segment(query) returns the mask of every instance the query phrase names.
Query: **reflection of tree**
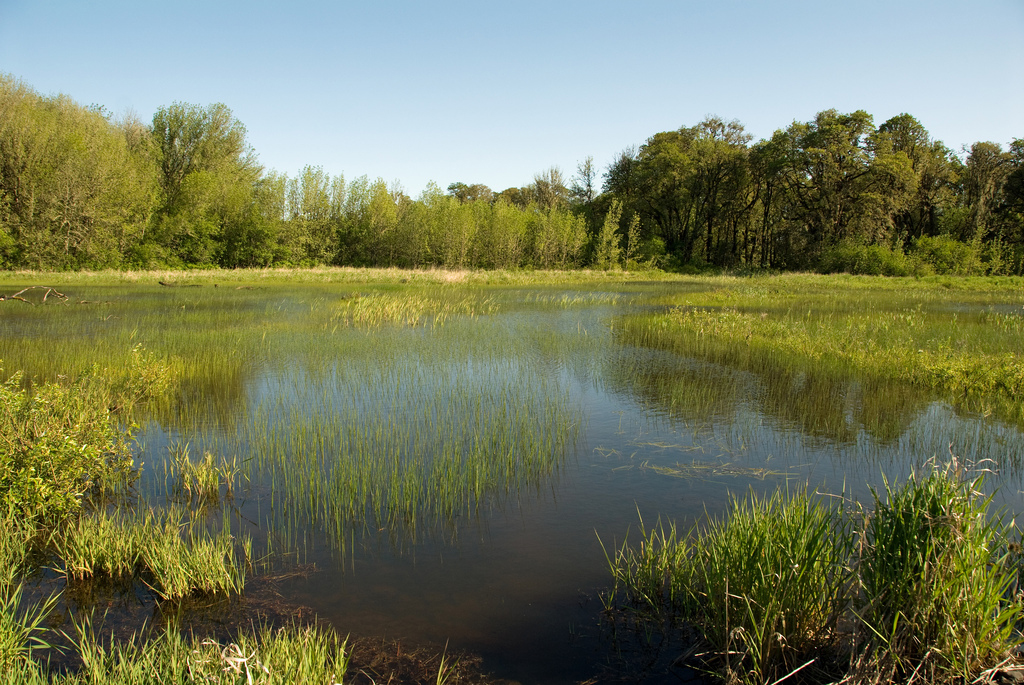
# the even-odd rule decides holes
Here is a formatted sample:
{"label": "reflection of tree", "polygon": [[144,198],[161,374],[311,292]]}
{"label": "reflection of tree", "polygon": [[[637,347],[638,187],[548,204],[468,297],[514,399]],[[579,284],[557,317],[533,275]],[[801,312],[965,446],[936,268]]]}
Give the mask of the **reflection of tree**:
{"label": "reflection of tree", "polygon": [[867,381],[805,367],[771,367],[763,369],[743,369],[670,354],[625,347],[608,366],[607,380],[612,390],[629,394],[677,419],[704,422],[733,418],[744,405],[776,420],[779,424],[793,426],[806,435],[841,443],[853,442],[862,429],[880,442],[889,443],[898,439],[933,398],[927,391],[907,385]]}
{"label": "reflection of tree", "polygon": [[761,386],[757,402],[759,410],[782,421],[795,425],[805,434],[840,442],[852,442],[860,430],[865,430],[881,443],[891,443],[899,438],[931,400],[925,391],[905,385],[862,381],[851,377],[842,377],[812,369],[775,368],[760,372]]}

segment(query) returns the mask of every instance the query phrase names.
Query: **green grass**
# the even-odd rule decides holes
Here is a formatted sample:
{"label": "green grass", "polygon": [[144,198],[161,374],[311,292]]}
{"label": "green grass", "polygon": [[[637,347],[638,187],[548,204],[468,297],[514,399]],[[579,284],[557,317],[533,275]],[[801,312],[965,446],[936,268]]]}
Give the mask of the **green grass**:
{"label": "green grass", "polygon": [[137,640],[105,645],[98,640],[88,622],[79,626],[77,641],[81,647],[82,667],[77,673],[50,675],[36,662],[24,660],[17,662],[6,673],[7,682],[16,685],[48,684],[53,685],[129,685],[211,683],[227,685],[290,685],[294,683],[309,683],[313,685],[331,685],[342,683],[348,667],[346,643],[331,632],[314,627],[292,627],[275,630],[266,627],[250,633],[242,633],[231,643],[221,643],[211,639],[186,638],[174,630],[167,630],[147,641]]}
{"label": "green grass", "polygon": [[863,622],[865,643],[859,668],[878,672],[893,680],[908,680],[916,673],[923,679],[960,678],[968,680],[1002,660],[1020,636],[1015,634],[1015,623],[1022,618],[1020,601],[1011,594],[1018,574],[1009,552],[1007,532],[998,518],[990,517],[989,500],[980,494],[981,478],[968,478],[954,464],[896,487],[887,484],[884,498],[876,493],[873,510],[867,518],[864,550],[858,574],[862,591],[857,616]]}
{"label": "green grass", "polygon": [[641,530],[639,543],[625,543],[607,558],[614,582],[606,608],[631,607],[642,622],[660,624],[666,616],[686,623],[698,634],[705,667],[727,682],[772,683],[807,668],[802,677],[865,683],[913,682],[944,683],[967,682],[1006,659],[1022,636],[1015,628],[1024,616],[1018,587],[1019,561],[1012,553],[1011,531],[989,510],[990,500],[979,493],[980,480],[966,476],[955,464],[887,489],[885,498],[876,495],[872,508],[846,508],[843,501],[777,491],[773,496],[734,499],[727,515],[681,536],[672,523]]}
{"label": "green grass", "polygon": [[[602,272],[501,272],[316,269],[78,274],[0,274],[0,283],[58,285],[68,302],[1,302],[0,351],[8,374],[23,373],[5,387],[12,415],[63,427],[57,450],[112,457],[76,432],[84,425],[126,432],[135,422],[184,449],[135,453],[145,463],[136,510],[78,512],[63,506],[66,523],[53,529],[59,564],[72,578],[125,577],[148,583],[161,598],[240,591],[251,550],[224,529],[208,532],[204,517],[237,492],[260,511],[258,524],[292,553],[309,533],[342,548],[360,534],[402,539],[433,526],[447,527],[550,483],[573,453],[586,417],[562,387],[577,382],[624,394],[696,431],[726,423],[728,448],[761,443],[774,426],[730,423],[748,402],[789,433],[842,444],[856,444],[864,427],[903,454],[932,454],[948,438],[974,441],[971,453],[1019,453],[1019,433],[980,432],[951,414],[950,427],[911,427],[938,392],[1012,418],[1020,409],[1017,374],[1021,346],[1020,279],[882,279],[801,275],[745,278]],[[639,548],[625,547],[612,554],[619,590],[655,614],[666,606],[700,626],[724,670],[744,680],[779,678],[807,661],[809,652],[840,652],[834,638],[854,607],[864,616],[855,656],[873,673],[885,665],[869,660],[868,633],[900,638],[860,602],[856,583],[835,581],[859,565],[826,564],[849,542],[851,524],[811,496],[737,499],[731,518],[712,521],[696,535],[679,535],[669,523],[644,532]],[[15,591],[27,563],[14,536],[4,582]],[[78,503],[97,482],[123,482],[98,472],[72,478]],[[903,662],[952,672],[954,662],[909,653]],[[194,520],[149,508],[160,500],[194,508]],[[21,648],[35,632],[31,611],[19,617]],[[8,486],[20,502],[47,502],[44,494]],[[688,476],[704,467],[681,462],[660,472]],[[59,434],[40,429],[28,443],[38,449]],[[52,481],[22,468],[20,478],[41,488]],[[848,602],[838,621],[835,596],[842,590]],[[52,355],[53,340],[63,340],[67,354]],[[85,405],[104,410],[90,423]],[[635,306],[642,312],[608,319]]]}
{"label": "green grass", "polygon": [[666,299],[666,311],[623,316],[616,323],[616,335],[625,343],[668,350],[718,364],[766,374],[809,374],[818,378],[860,378],[876,385],[888,385],[878,396],[892,395],[897,385],[932,389],[969,408],[993,412],[1016,423],[1024,423],[1024,356],[1024,307],[1017,280],[988,279],[976,282],[975,289],[961,279],[951,291],[944,280],[929,281],[793,276],[744,280],[710,279],[706,291],[685,293]]}
{"label": "green grass", "polygon": [[237,457],[219,459],[209,452],[205,452],[201,458],[192,458],[187,443],[170,446],[170,456],[162,462],[167,489],[179,499],[204,509],[218,504],[223,500],[229,500],[233,497],[235,485],[241,466]]}
{"label": "green grass", "polygon": [[251,542],[245,538],[236,541],[227,527],[212,536],[199,524],[187,521],[183,510],[172,507],[160,511],[146,510],[141,513],[109,513],[102,511],[80,517],[57,530],[54,536],[56,554],[67,577],[74,580],[104,576],[116,578],[141,577],[163,599],[181,599],[192,594],[240,593],[244,587],[245,570],[251,559]]}

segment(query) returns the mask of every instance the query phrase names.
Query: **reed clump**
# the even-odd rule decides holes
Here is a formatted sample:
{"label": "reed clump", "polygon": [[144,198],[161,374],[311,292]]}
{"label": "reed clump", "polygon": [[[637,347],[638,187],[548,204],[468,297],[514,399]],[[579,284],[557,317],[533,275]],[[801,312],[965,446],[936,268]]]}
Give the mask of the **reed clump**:
{"label": "reed clump", "polygon": [[54,535],[54,546],[67,578],[77,580],[98,577],[126,578],[137,577],[148,583],[161,599],[181,599],[192,594],[240,593],[244,587],[245,569],[251,558],[251,542],[247,537],[237,541],[226,527],[211,535],[200,525],[186,521],[185,513],[175,506],[161,511],[147,510],[140,514],[99,511],[79,518],[57,530]]}
{"label": "reed clump", "polygon": [[704,667],[728,683],[772,683],[799,673],[802,682],[888,683],[892,682],[965,683],[1003,663],[1022,640],[1016,624],[1024,617],[1008,527],[988,510],[991,499],[980,494],[981,478],[968,477],[955,463],[876,494],[871,507],[847,507],[840,498],[828,500],[803,492],[733,500],[729,514],[681,536],[673,524],[658,524],[648,532],[642,524],[639,545],[624,544],[608,557],[615,584],[606,606],[632,608],[643,622],[670,620],[688,624],[697,634]]}
{"label": "reed clump", "polygon": [[410,326],[441,326],[451,317],[459,315],[471,317],[496,313],[498,306],[493,298],[467,295],[455,296],[449,293],[420,293],[407,291],[399,293],[376,292],[365,296],[358,295],[342,300],[331,313],[331,323],[354,327],[375,328],[387,324]]}
{"label": "reed clump", "polygon": [[171,446],[170,451],[170,458],[165,462],[166,478],[170,483],[170,490],[189,502],[207,506],[216,504],[223,498],[228,499],[233,496],[235,480],[241,469],[237,459],[219,458],[207,450],[201,458],[192,458],[188,443]]}

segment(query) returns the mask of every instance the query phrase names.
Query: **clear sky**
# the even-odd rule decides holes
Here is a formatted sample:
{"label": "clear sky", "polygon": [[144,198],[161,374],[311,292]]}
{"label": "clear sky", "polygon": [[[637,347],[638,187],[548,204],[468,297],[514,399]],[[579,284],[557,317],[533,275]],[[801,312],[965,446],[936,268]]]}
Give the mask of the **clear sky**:
{"label": "clear sky", "polygon": [[428,181],[483,183],[497,190],[528,184],[536,173],[558,165],[568,177],[589,154],[602,170],[618,152],[658,132],[696,124],[708,114],[739,120],[756,139],[827,108],[869,111],[877,124],[903,111],[914,115],[936,137],[955,150],[982,139],[1005,144],[1024,135],[1024,0],[753,1],[705,0],[446,2],[383,0],[344,1],[180,0],[156,3],[143,0],[0,0],[0,68],[45,94],[65,93],[83,104],[101,104],[118,115],[131,108],[146,122],[159,107],[178,101],[203,105],[223,101],[247,127],[249,140],[265,167],[293,174],[309,163],[350,179],[363,174],[400,182],[410,195],[418,195]]}

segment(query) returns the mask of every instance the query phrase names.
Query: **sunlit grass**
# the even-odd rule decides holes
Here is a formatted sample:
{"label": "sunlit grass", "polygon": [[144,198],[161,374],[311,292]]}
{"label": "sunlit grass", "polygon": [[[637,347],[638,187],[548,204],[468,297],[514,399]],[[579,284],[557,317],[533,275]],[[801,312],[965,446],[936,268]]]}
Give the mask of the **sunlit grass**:
{"label": "sunlit grass", "polygon": [[187,520],[184,510],[173,507],[166,510],[118,513],[98,512],[83,516],[59,528],[54,535],[54,547],[65,574],[71,581],[102,576],[117,578],[142,577],[162,599],[180,599],[194,593],[239,593],[243,590],[246,567],[251,559],[251,544],[246,538],[236,541],[227,527],[212,535],[201,525]]}
{"label": "sunlit grass", "polygon": [[1015,629],[1024,616],[1019,589],[1019,560],[1011,551],[1017,546],[1013,530],[989,509],[991,500],[980,493],[980,479],[964,472],[955,462],[887,489],[868,506],[847,506],[846,500],[778,490],[771,496],[734,499],[725,517],[709,519],[686,534],[678,532],[674,523],[659,523],[648,531],[641,521],[640,539],[606,553],[615,586],[605,600],[608,610],[624,607],[637,612],[638,620],[660,625],[666,616],[683,622],[697,632],[705,665],[727,682],[770,684],[811,666],[812,679],[858,683],[918,682],[937,683],[968,682],[1007,660],[1021,635]]}
{"label": "sunlit grass", "polygon": [[166,630],[150,640],[138,639],[106,646],[95,636],[90,622],[80,622],[76,639],[81,648],[82,668],[76,673],[50,675],[40,663],[24,660],[16,663],[6,674],[6,682],[16,685],[89,683],[93,685],[147,685],[151,683],[170,685],[197,683],[284,685],[303,683],[330,685],[343,682],[349,659],[345,641],[328,631],[315,627],[291,627],[275,630],[267,627],[237,636],[233,642],[222,643],[208,638],[186,637],[174,630]]}
{"label": "sunlit grass", "polygon": [[988,281],[969,291],[962,283],[952,292],[934,283],[930,288],[911,280],[898,289],[889,280],[875,279],[858,282],[856,288],[844,289],[849,280],[791,279],[712,282],[708,291],[686,293],[673,297],[667,311],[625,316],[616,322],[616,333],[623,342],[663,349],[715,363],[765,374],[785,372],[843,379],[855,376],[884,383],[932,389],[972,408],[992,411],[1016,423],[1024,422],[1024,357],[1024,302],[1018,292]]}

